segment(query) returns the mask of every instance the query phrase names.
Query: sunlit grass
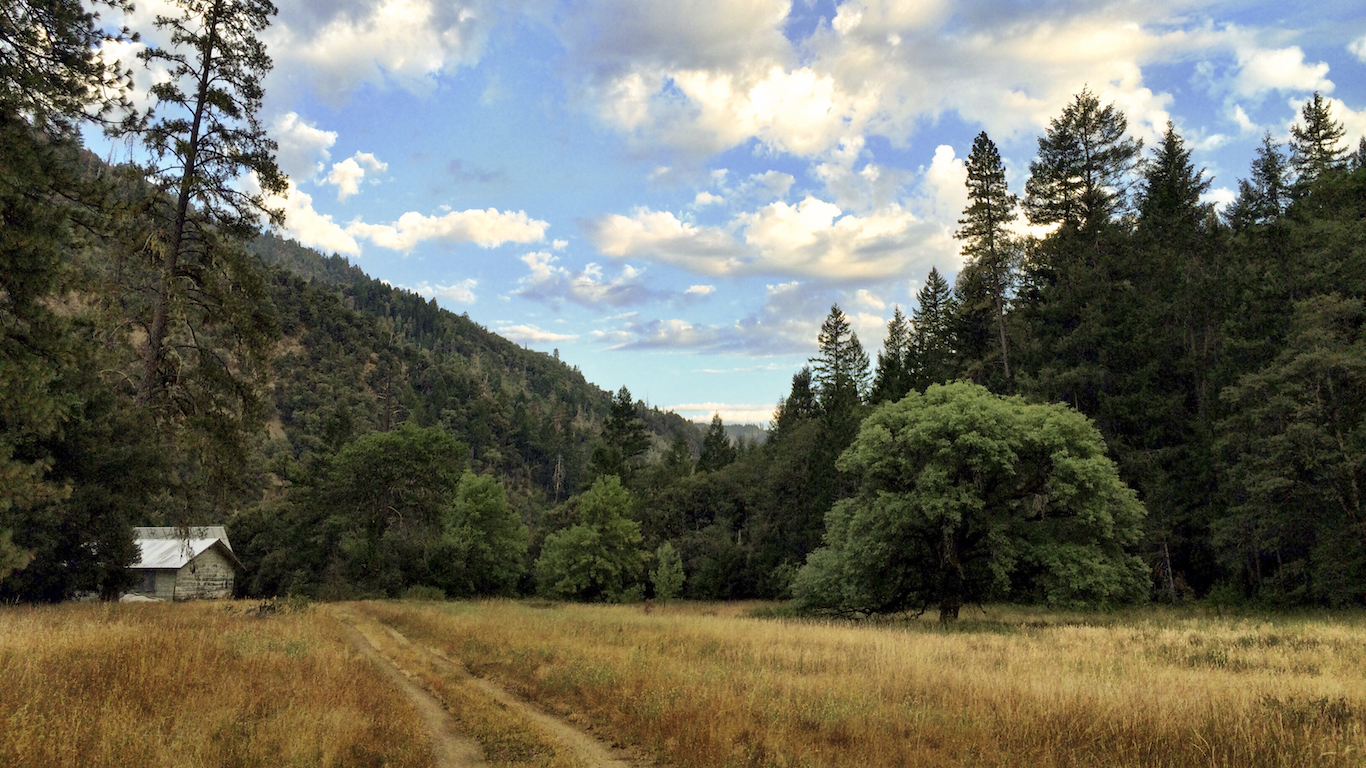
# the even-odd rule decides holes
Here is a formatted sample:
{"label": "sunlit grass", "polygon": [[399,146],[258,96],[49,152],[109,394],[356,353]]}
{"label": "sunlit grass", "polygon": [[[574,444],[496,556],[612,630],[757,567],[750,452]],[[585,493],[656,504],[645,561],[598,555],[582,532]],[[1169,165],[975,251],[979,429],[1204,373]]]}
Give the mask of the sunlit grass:
{"label": "sunlit grass", "polygon": [[684,605],[646,615],[639,607],[494,602],[435,605],[364,603],[365,612],[455,657],[558,713],[591,723],[598,732],[649,751],[663,763],[682,766],[938,766],[1366,766],[1366,621],[1358,614],[1285,617],[1231,616],[1153,609],[1110,614],[1056,613],[1002,607],[967,613],[960,625],[946,629],[929,620],[853,624],[744,618],[749,605]]}
{"label": "sunlit grass", "polygon": [[242,604],[195,603],[187,604],[76,605],[0,608],[0,766],[52,768],[250,766],[379,766],[423,768],[431,764],[430,742],[423,726],[402,695],[353,649],[337,623],[313,610],[263,616],[247,615]]}

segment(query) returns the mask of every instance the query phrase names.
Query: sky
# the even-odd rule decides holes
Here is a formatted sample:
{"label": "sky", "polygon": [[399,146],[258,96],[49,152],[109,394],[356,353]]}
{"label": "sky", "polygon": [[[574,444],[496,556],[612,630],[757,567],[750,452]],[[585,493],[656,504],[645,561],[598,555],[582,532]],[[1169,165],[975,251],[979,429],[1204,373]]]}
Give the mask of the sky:
{"label": "sky", "polygon": [[[1170,119],[1212,181],[1208,199],[1218,205],[1231,201],[1264,133],[1285,141],[1303,103],[1316,91],[1328,98],[1353,147],[1366,132],[1366,11],[1357,0],[1293,2],[860,0],[277,0],[279,13],[263,35],[274,63],[259,117],[278,146],[277,161],[290,178],[282,236],[349,259],[374,277],[421,294],[519,344],[558,355],[606,390],[627,386],[637,399],[699,421],[767,423],[795,373],[815,354],[819,323],[838,303],[874,361],[896,305],[908,315],[932,266],[952,280],[963,263],[953,232],[966,202],[964,161],[978,132],[987,131],[1005,159],[1011,191],[1021,196],[1040,135],[1083,87],[1126,113],[1130,134],[1152,147]],[[105,55],[130,63],[139,46],[166,44],[151,22],[167,0],[140,0],[126,23],[143,33],[142,43],[109,43]],[[114,160],[136,159],[136,149],[91,134],[86,142]],[[134,79],[144,92],[158,73],[139,70]]]}

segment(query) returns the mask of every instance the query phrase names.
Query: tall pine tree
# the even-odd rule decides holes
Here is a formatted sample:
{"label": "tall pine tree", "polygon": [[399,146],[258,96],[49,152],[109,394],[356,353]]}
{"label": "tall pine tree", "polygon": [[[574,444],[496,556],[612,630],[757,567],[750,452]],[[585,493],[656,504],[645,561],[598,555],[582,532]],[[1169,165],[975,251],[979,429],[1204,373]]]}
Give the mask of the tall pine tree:
{"label": "tall pine tree", "polygon": [[[959,311],[966,317],[989,316],[994,328],[1005,387],[1008,391],[1011,377],[1006,321],[1007,302],[1016,278],[1017,266],[1017,250],[1007,227],[1018,217],[1015,211],[1017,198],[1008,191],[1004,167],[997,149],[986,133],[982,132],[976,138],[966,163],[968,202],[955,237],[963,242],[964,268],[958,280],[966,289],[960,298]],[[965,328],[963,335],[981,335],[981,328]],[[985,307],[977,307],[978,301],[987,303]],[[975,284],[980,290],[970,289]]]}

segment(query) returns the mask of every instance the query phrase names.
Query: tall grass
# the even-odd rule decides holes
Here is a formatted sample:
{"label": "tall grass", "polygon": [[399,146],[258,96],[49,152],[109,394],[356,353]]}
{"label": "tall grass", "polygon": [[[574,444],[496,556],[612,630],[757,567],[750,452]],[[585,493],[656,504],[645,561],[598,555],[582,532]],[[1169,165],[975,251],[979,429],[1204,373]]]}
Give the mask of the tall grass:
{"label": "tall grass", "polygon": [[354,651],[337,623],[313,610],[259,617],[216,602],[191,604],[72,605],[42,608],[0,607],[0,765],[8,768],[266,766],[378,766],[425,768],[431,764],[430,741],[415,713],[398,691]]}
{"label": "tall grass", "polygon": [[366,603],[362,610],[558,712],[591,723],[597,731],[652,752],[664,763],[681,766],[1171,766],[1366,766],[1366,623],[1361,616],[1310,618],[1225,618],[1152,609],[1118,615],[1053,614],[1000,609],[949,630],[921,621],[865,625],[748,619],[724,608],[688,607],[645,615],[639,608],[487,602],[421,606]]}

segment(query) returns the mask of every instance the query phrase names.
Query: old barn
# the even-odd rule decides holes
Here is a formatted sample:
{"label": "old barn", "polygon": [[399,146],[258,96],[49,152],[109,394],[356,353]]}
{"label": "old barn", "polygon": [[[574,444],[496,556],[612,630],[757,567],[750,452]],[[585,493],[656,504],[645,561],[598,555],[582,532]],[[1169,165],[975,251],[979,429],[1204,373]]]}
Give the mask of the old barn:
{"label": "old barn", "polygon": [[142,576],[141,583],[133,588],[132,594],[163,600],[217,599],[232,597],[236,575],[243,568],[232,549],[224,526],[193,526],[188,528],[164,527],[139,527],[134,529],[136,543],[140,551],[140,560],[129,567]]}

